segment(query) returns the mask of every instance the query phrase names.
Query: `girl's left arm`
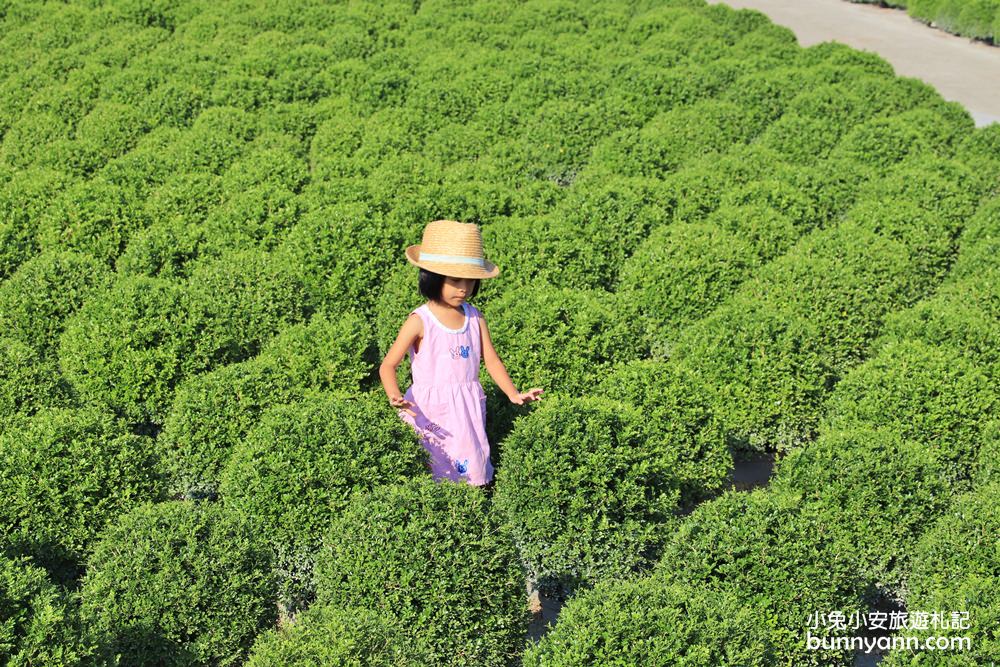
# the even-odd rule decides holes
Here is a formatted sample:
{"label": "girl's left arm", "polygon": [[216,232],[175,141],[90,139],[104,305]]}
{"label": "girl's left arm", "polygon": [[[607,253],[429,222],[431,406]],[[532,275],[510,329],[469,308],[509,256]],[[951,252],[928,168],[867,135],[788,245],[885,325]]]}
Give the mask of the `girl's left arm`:
{"label": "girl's left arm", "polygon": [[483,359],[487,370],[494,381],[513,403],[522,404],[527,401],[540,400],[539,394],[544,391],[539,388],[535,388],[525,393],[518,392],[492,343],[484,317],[480,317],[481,348],[483,352]]}

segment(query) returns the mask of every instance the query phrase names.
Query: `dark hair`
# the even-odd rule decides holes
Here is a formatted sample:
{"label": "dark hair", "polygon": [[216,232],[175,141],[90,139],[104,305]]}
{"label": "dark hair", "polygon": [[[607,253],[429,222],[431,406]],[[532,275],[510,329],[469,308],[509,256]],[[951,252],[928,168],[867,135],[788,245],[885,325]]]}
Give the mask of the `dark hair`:
{"label": "dark hair", "polygon": [[[425,298],[435,301],[440,301],[442,290],[445,280],[445,276],[421,268],[419,272],[418,283],[420,292]],[[480,279],[473,279],[474,283],[470,294],[467,295],[467,300],[475,296],[479,290],[480,283]]]}

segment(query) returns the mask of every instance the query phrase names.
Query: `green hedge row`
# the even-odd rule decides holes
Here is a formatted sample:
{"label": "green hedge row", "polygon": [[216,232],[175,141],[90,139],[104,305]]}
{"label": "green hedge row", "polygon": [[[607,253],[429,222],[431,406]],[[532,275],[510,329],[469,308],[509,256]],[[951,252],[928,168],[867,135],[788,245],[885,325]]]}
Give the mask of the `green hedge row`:
{"label": "green hedge row", "polygon": [[849,0],[853,2],[876,3],[891,7],[905,9],[910,16],[948,32],[994,43],[1000,35],[1000,3],[996,0]]}

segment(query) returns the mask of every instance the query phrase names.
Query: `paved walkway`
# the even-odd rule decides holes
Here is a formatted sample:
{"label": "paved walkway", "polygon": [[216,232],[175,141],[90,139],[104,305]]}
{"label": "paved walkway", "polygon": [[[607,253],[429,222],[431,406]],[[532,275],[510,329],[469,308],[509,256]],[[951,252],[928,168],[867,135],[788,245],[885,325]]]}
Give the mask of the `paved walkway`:
{"label": "paved walkway", "polygon": [[794,32],[803,47],[826,41],[837,41],[858,49],[877,53],[893,66],[897,75],[917,78],[935,87],[945,99],[959,102],[968,110],[978,126],[1000,121],[1000,47],[988,45],[932,28],[908,16],[905,11],[837,0],[711,0],[706,0],[711,4],[726,4],[736,8],[756,9],[767,15],[774,23],[788,27]]}

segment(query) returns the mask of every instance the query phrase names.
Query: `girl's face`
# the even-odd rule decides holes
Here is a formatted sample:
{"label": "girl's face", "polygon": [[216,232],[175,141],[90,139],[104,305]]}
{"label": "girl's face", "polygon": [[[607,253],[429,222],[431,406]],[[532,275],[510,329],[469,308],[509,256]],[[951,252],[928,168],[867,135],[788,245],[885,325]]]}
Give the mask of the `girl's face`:
{"label": "girl's face", "polygon": [[446,277],[441,291],[442,301],[446,304],[458,308],[462,303],[471,293],[475,283],[475,279],[465,278]]}

